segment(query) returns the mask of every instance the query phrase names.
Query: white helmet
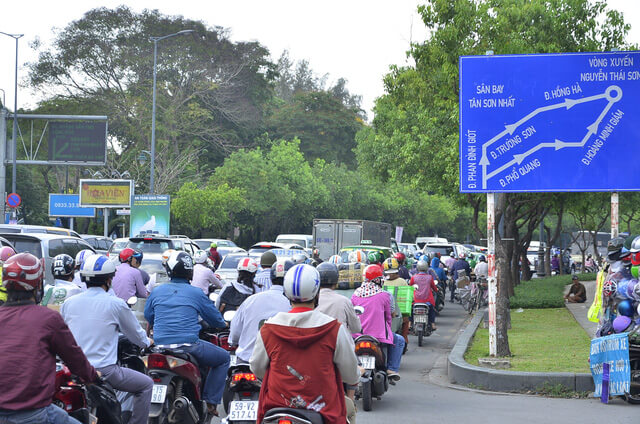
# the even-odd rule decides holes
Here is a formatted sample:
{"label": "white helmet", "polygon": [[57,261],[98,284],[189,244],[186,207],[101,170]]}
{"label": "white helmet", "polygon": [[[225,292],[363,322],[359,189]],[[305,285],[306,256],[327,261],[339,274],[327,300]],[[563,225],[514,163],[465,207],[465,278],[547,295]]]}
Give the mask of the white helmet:
{"label": "white helmet", "polygon": [[199,250],[195,252],[194,257],[194,262],[198,264],[202,264],[206,262],[208,258],[208,253],[202,250]]}
{"label": "white helmet", "polygon": [[87,249],[83,249],[76,254],[75,260],[75,264],[77,269],[80,269],[85,260],[90,256],[94,254],[93,250]]}
{"label": "white helmet", "polygon": [[297,264],[287,271],[283,284],[285,296],[292,302],[309,302],[315,298],[320,288],[320,275],[316,268],[310,265],[304,264]]}
{"label": "white helmet", "polygon": [[342,257],[339,255],[332,255],[328,260],[328,262],[338,265],[342,263]]}
{"label": "white helmet", "polygon": [[416,266],[417,270],[421,272],[425,272],[429,269],[429,265],[426,261],[422,260],[420,260],[417,264]]}
{"label": "white helmet", "polygon": [[253,258],[247,257],[242,259],[238,262],[237,269],[239,271],[247,271],[251,273],[255,273],[258,268],[258,264]]}
{"label": "white helmet", "polygon": [[94,254],[85,258],[85,259],[80,270],[80,274],[83,281],[88,282],[94,281],[99,282],[107,281],[106,279],[114,275],[116,271],[115,263],[103,255]]}

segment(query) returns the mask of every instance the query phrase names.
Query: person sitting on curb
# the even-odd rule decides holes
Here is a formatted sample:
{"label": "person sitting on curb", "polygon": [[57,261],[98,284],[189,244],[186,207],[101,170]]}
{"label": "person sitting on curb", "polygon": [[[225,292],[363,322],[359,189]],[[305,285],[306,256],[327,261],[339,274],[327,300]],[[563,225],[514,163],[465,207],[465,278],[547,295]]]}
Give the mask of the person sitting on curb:
{"label": "person sitting on curb", "polygon": [[586,302],[586,289],[584,285],[580,283],[577,276],[573,274],[572,279],[572,284],[568,293],[564,297],[565,300],[570,303],[582,303]]}

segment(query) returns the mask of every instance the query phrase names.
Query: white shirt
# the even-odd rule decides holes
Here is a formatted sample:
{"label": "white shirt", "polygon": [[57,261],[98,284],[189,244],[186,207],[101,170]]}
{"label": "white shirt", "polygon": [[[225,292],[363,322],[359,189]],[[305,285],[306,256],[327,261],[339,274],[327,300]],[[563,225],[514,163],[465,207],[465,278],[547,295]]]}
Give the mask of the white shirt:
{"label": "white shirt", "polygon": [[252,295],[245,300],[238,309],[231,323],[229,341],[231,344],[238,345],[236,352],[238,363],[248,364],[252,354],[254,346],[261,322],[265,321],[280,312],[286,312],[290,310],[291,306],[289,301],[284,295],[283,287],[278,285],[273,285],[269,290]]}
{"label": "white shirt", "polygon": [[256,293],[268,291],[272,287],[271,274],[271,268],[266,268],[261,270],[255,275],[254,280],[254,285]]}
{"label": "white shirt", "polygon": [[67,325],[92,366],[100,368],[116,364],[119,333],[121,332],[131,342],[141,347],[148,347],[150,342],[131,309],[127,305],[124,300],[109,294],[99,287],[90,287],[87,291],[68,299],[62,306],[60,312]]}
{"label": "white shirt", "polygon": [[54,285],[46,285],[44,288],[44,295],[42,303],[43,306],[52,305],[62,305],[66,300],[72,296],[77,295],[83,292],[82,289],[72,282],[56,279],[54,281]]}
{"label": "white shirt", "polygon": [[219,289],[222,288],[222,284],[218,278],[215,275],[213,271],[204,265],[199,263],[194,265],[193,275],[191,285],[195,286],[203,290],[204,294],[207,295],[209,294],[209,286],[212,285]]}
{"label": "white shirt", "polygon": [[87,289],[86,283],[84,283],[81,279],[80,272],[78,271],[76,271],[72,283],[76,285],[82,289],[82,291],[88,290]]}
{"label": "white shirt", "polygon": [[477,263],[474,269],[474,272],[476,276],[477,277],[481,276],[488,277],[488,264],[485,262],[483,262],[482,261]]}

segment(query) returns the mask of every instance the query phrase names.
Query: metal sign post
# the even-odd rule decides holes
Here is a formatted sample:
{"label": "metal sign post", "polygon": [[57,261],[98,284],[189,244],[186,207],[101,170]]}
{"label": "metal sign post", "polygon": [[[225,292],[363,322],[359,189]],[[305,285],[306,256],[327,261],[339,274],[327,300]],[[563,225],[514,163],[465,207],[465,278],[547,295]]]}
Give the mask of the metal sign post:
{"label": "metal sign post", "polygon": [[611,237],[614,238],[619,236],[619,197],[618,192],[612,192],[611,195]]}
{"label": "metal sign post", "polygon": [[487,193],[487,225],[488,257],[488,305],[489,327],[489,350],[491,356],[496,356],[497,352],[496,309],[497,285],[497,278],[495,262],[495,205],[496,193]]}

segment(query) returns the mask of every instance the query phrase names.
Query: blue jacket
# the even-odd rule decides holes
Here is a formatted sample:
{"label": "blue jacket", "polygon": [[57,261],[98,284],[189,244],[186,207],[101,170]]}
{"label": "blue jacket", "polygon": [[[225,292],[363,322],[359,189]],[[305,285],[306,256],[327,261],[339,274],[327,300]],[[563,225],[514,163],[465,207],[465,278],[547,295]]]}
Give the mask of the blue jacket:
{"label": "blue jacket", "polygon": [[159,285],[153,290],[146,303],[144,313],[145,318],[154,328],[153,338],[155,343],[160,345],[190,343],[194,343],[198,340],[201,327],[198,320],[198,314],[210,325],[215,328],[226,328],[226,323],[212,302],[206,297],[201,289],[189,284],[189,280],[178,278],[172,278],[171,283]]}
{"label": "blue jacket", "polygon": [[439,281],[446,282],[446,276],[443,268],[440,267],[440,262],[439,258],[435,257],[431,260],[430,268],[435,271],[436,274]]}

